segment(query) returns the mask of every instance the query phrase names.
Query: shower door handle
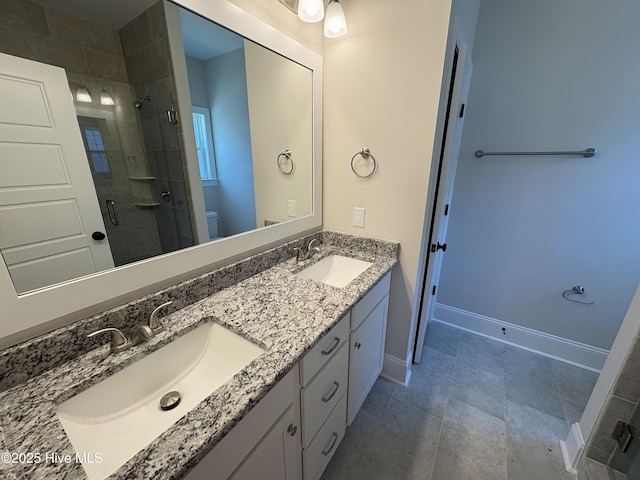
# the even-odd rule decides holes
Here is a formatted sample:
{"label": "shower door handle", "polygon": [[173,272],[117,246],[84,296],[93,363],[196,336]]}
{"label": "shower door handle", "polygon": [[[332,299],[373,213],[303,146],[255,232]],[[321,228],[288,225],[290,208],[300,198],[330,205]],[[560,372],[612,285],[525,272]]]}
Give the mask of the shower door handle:
{"label": "shower door handle", "polygon": [[109,217],[110,221],[113,225],[118,225],[119,223],[116,206],[115,207],[115,202],[112,200],[106,200],[106,204]]}

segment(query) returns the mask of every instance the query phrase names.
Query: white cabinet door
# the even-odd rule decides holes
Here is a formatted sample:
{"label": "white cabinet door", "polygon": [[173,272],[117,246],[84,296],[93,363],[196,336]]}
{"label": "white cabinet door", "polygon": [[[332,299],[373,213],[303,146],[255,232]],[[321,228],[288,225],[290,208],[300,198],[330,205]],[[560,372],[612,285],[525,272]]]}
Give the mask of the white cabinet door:
{"label": "white cabinet door", "polygon": [[302,475],[302,464],[298,399],[299,391],[299,369],[297,365],[221,440],[182,480],[222,480],[235,479],[298,480]]}
{"label": "white cabinet door", "polygon": [[371,389],[382,369],[383,361],[388,299],[388,293],[378,304],[351,335],[349,379],[347,425],[351,424],[356,415]]}
{"label": "white cabinet door", "polygon": [[297,476],[297,464],[300,453],[296,445],[298,437],[293,430],[296,424],[293,404],[265,436],[229,479],[234,480],[295,480]]}

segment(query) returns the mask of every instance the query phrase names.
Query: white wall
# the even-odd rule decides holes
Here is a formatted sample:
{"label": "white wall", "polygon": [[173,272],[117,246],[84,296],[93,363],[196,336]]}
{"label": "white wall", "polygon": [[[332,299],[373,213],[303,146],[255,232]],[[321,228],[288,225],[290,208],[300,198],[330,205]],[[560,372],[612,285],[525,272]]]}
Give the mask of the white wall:
{"label": "white wall", "polygon": [[251,144],[248,110],[245,66],[243,49],[239,49],[205,61],[205,74],[210,105],[216,162],[219,181],[218,194],[220,208],[218,224],[222,223],[222,235],[229,236],[256,228],[255,202]]}
{"label": "white wall", "polygon": [[189,56],[185,56],[188,78],[189,89],[191,98],[191,104],[197,106],[208,108],[210,105],[207,90],[204,62],[195,58]]}
{"label": "white wall", "polygon": [[[400,5],[384,0],[342,1],[348,24],[349,33],[341,39],[325,41],[323,51],[325,71],[324,94],[324,228],[400,241],[400,265],[393,272],[391,290],[386,350],[387,354],[404,361],[410,351],[412,303],[415,286],[425,206],[451,2],[431,0],[406,0]],[[351,155],[368,146],[379,162],[379,171],[368,180],[358,179],[350,169]],[[365,228],[352,227],[352,207],[366,207]]]}
{"label": "white wall", "polygon": [[[635,0],[622,0],[613,5],[594,0],[539,1],[515,0],[482,0],[474,52],[474,69],[449,226],[447,246],[437,302],[605,349],[609,349],[640,278],[640,224],[636,221],[640,195],[640,166],[636,153],[640,148],[639,124],[640,98],[636,95],[640,66],[628,54],[640,50],[640,11]],[[600,153],[594,158],[497,157],[473,158],[474,150],[536,150],[581,149],[594,146]],[[560,293],[579,283],[587,290],[582,300],[596,302],[591,308],[564,301]]]}
{"label": "white wall", "polygon": [[[312,78],[310,70],[254,43],[245,40],[245,62],[254,173],[256,221],[258,227],[265,226],[265,220],[284,221],[312,214],[312,130]],[[277,163],[278,154],[288,149],[292,152],[293,172],[289,175],[282,174]],[[288,216],[288,200],[295,201],[295,215]],[[287,173],[291,166],[284,158],[282,167]]]}
{"label": "white wall", "polygon": [[477,24],[481,0],[452,0],[451,11],[451,16],[452,20],[457,17],[458,21],[457,29],[460,39],[467,44],[467,55],[472,55],[474,48]]}
{"label": "white wall", "polygon": [[308,48],[319,54],[322,54],[322,46],[323,30],[322,23],[309,24],[300,21],[296,15],[275,0],[229,0],[229,1],[266,23],[272,26]]}

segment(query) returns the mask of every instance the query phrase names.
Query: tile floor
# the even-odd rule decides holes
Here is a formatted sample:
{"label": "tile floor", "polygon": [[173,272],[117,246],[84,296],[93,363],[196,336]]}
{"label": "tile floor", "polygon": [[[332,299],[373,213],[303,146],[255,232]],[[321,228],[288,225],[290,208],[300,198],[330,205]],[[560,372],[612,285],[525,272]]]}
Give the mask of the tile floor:
{"label": "tile floor", "polygon": [[429,327],[421,363],[413,366],[412,375],[407,388],[380,378],[351,426],[321,480],[573,480],[573,476],[564,471],[558,440],[566,437],[570,424],[578,420],[597,378],[597,374],[432,321]]}

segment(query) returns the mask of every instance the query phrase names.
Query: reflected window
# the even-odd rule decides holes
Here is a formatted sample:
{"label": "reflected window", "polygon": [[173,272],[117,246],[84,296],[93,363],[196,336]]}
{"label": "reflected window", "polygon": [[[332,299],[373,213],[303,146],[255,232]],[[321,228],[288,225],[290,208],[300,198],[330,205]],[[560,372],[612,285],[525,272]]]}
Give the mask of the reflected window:
{"label": "reflected window", "polygon": [[104,120],[90,117],[78,116],[78,121],[82,135],[84,145],[91,169],[92,173],[102,176],[110,176],[111,172],[108,157],[108,153],[105,144],[105,136],[108,136],[106,129],[106,124]]}
{"label": "reflected window", "polygon": [[89,150],[94,171],[97,173],[109,173],[109,166],[100,131],[96,129],[85,129],[84,132]]}
{"label": "reflected window", "polygon": [[195,139],[201,179],[204,180],[216,180],[217,176],[213,146],[213,141],[210,118],[209,108],[193,106],[193,120]]}

